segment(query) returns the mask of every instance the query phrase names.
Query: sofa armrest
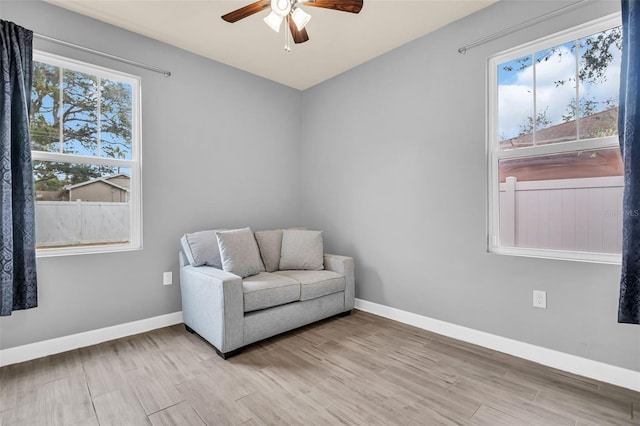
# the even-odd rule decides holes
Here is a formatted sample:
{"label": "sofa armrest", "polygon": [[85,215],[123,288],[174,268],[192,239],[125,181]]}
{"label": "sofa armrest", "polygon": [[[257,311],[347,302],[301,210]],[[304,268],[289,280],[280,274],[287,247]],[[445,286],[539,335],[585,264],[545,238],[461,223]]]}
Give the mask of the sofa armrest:
{"label": "sofa armrest", "polygon": [[352,257],[343,256],[328,254],[324,254],[324,267],[326,270],[335,272],[344,275],[346,279],[345,300],[345,311],[348,311],[354,308],[355,292],[354,261]]}
{"label": "sofa armrest", "polygon": [[239,276],[208,266],[182,266],[180,270],[180,282],[184,323],[216,347],[219,351],[224,353],[232,351],[243,346],[243,321],[244,317],[242,280]]}

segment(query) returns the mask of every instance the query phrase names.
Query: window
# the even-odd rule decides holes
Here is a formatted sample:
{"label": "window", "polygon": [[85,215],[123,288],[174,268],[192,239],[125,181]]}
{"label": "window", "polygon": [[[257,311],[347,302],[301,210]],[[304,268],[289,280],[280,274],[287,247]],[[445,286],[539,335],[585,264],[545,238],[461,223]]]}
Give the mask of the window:
{"label": "window", "polygon": [[42,52],[34,52],[33,86],[31,100],[31,131],[36,220],[36,248],[39,256],[139,249],[141,245],[140,132],[140,81],[137,77]]}
{"label": "window", "polygon": [[489,59],[489,189],[489,250],[495,253],[619,263],[622,243],[622,212],[623,170],[619,151],[617,125],[622,31],[619,16],[611,16],[497,55]]}

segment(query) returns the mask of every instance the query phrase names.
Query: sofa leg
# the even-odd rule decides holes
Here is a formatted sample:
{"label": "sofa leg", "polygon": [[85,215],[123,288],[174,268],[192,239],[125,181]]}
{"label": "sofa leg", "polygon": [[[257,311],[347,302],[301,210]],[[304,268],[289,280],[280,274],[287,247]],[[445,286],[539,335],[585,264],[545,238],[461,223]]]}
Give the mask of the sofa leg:
{"label": "sofa leg", "polygon": [[351,314],[352,310],[348,310],[348,311],[343,312],[336,315],[338,317],[342,317],[349,316]]}
{"label": "sofa leg", "polygon": [[222,352],[216,348],[214,347],[216,352],[219,356],[225,360],[226,360],[234,356],[239,354],[242,350],[242,348],[237,349],[232,351],[226,352]]}
{"label": "sofa leg", "polygon": [[185,323],[185,327],[186,331],[188,331],[190,333],[195,334],[195,331],[187,325]]}

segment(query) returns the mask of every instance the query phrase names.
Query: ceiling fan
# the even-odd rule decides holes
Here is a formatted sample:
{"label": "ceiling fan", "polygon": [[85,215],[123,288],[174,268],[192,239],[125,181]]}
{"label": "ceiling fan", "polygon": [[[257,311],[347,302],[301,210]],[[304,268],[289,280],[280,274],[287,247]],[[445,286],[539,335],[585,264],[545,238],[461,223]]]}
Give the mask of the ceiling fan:
{"label": "ceiling fan", "polygon": [[[324,8],[353,13],[359,13],[363,5],[363,0],[258,0],[258,1],[233,11],[222,16],[222,19],[228,22],[233,23],[264,10],[271,9],[270,14],[263,20],[275,31],[278,33],[284,19],[288,25],[290,34],[296,44],[308,41],[309,37],[305,28],[311,17],[300,6],[308,6]],[[285,28],[285,50],[290,52],[290,46],[288,34]]]}

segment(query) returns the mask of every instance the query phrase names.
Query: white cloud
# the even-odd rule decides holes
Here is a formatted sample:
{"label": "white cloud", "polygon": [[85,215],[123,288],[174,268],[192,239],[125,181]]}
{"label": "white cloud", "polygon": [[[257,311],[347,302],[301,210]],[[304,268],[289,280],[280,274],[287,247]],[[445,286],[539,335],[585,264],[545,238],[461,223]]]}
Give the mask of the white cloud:
{"label": "white cloud", "polygon": [[[568,107],[575,98],[576,93],[575,84],[576,59],[575,54],[562,45],[549,59],[536,64],[536,103],[538,115],[546,109],[546,116],[554,125],[563,122],[562,115],[567,113]],[[498,137],[507,139],[519,135],[522,125],[528,121],[528,117],[533,117],[533,65],[518,72],[513,84],[503,84],[498,87],[499,132]],[[618,96],[620,66],[619,51],[615,50],[614,59],[605,72],[606,79],[598,84],[580,88],[580,97],[594,98],[599,101]],[[556,87],[556,81],[566,82]]]}

